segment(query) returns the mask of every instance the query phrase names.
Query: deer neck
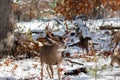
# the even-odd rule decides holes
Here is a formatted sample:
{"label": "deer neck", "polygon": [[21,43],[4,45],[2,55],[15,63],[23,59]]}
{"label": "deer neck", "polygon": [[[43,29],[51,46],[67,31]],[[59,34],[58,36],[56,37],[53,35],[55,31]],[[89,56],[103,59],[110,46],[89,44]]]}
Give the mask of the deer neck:
{"label": "deer neck", "polygon": [[83,36],[81,36],[80,39],[81,43],[84,39]]}

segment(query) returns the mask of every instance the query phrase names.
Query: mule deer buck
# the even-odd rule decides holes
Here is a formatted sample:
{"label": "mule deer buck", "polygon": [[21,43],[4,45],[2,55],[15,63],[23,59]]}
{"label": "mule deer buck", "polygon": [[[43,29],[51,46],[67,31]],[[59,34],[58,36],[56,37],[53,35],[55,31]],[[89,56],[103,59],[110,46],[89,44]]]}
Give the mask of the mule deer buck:
{"label": "mule deer buck", "polygon": [[115,48],[116,48],[120,41],[120,31],[116,31],[115,33],[113,30],[112,35],[112,43],[115,43],[114,49],[111,51],[114,52]]}
{"label": "mule deer buck", "polygon": [[[43,80],[43,71],[44,63],[48,64],[47,65],[46,69],[50,78],[53,78],[54,73],[53,69],[53,65],[56,64],[57,66],[58,75],[58,79],[60,80],[60,73],[58,69],[59,69],[59,65],[62,60],[63,56],[62,51],[63,53],[64,48],[65,48],[63,40],[60,38],[61,39],[58,38],[56,39],[56,37],[55,38],[51,36],[48,35],[46,38],[47,38],[47,43],[42,46],[40,51],[40,55],[41,67],[41,76]],[[57,40],[58,41],[54,41],[56,40]],[[50,73],[49,71],[50,68]],[[59,42],[58,40],[59,39]]]}

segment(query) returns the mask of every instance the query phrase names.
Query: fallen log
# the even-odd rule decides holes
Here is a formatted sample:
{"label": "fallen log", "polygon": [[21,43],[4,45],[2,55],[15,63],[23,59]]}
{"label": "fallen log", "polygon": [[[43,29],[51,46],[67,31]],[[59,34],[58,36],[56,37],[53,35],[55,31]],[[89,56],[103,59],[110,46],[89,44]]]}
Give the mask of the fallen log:
{"label": "fallen log", "polygon": [[84,64],[72,61],[68,59],[65,59],[65,61],[70,61],[68,62],[80,65],[84,65]]}
{"label": "fallen log", "polygon": [[120,26],[116,26],[106,25],[104,26],[100,26],[100,30],[107,30],[110,29],[108,30],[120,29]]}
{"label": "fallen log", "polygon": [[70,70],[65,72],[64,75],[77,75],[82,72],[86,74],[87,74],[87,71],[85,67],[81,67],[81,68]]}

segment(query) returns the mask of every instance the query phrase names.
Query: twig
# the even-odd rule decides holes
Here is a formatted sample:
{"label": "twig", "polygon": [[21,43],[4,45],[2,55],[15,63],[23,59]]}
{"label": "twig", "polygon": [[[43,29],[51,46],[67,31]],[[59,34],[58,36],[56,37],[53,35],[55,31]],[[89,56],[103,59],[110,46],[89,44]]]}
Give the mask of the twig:
{"label": "twig", "polygon": [[72,61],[68,59],[65,59],[65,61],[70,61],[68,62],[80,65],[84,65],[84,64]]}

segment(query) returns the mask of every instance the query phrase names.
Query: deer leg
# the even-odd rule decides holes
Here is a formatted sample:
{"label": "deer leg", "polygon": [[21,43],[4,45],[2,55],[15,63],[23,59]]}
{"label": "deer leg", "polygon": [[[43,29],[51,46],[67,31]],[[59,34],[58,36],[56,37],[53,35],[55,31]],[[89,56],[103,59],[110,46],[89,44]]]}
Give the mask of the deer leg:
{"label": "deer leg", "polygon": [[41,63],[41,80],[43,80],[43,63]]}
{"label": "deer leg", "polygon": [[89,49],[91,51],[95,50],[93,48],[93,44],[91,43],[90,42]]}
{"label": "deer leg", "polygon": [[117,47],[118,43],[116,43],[114,49],[112,51],[113,53],[116,47]]}
{"label": "deer leg", "polygon": [[85,48],[81,47],[84,54],[85,54],[84,49]]}
{"label": "deer leg", "polygon": [[51,73],[51,78],[53,78],[53,74],[54,74],[53,70],[53,66],[51,65],[49,65]]}
{"label": "deer leg", "polygon": [[113,62],[114,63],[112,59],[110,65],[113,66]]}
{"label": "deer leg", "polygon": [[59,62],[57,65],[57,70],[58,76],[58,80],[60,80],[60,75],[59,66]]}
{"label": "deer leg", "polygon": [[89,51],[87,47],[85,48],[87,55]]}
{"label": "deer leg", "polygon": [[50,74],[49,70],[49,66],[47,65],[46,69],[50,78],[52,78],[52,76]]}

